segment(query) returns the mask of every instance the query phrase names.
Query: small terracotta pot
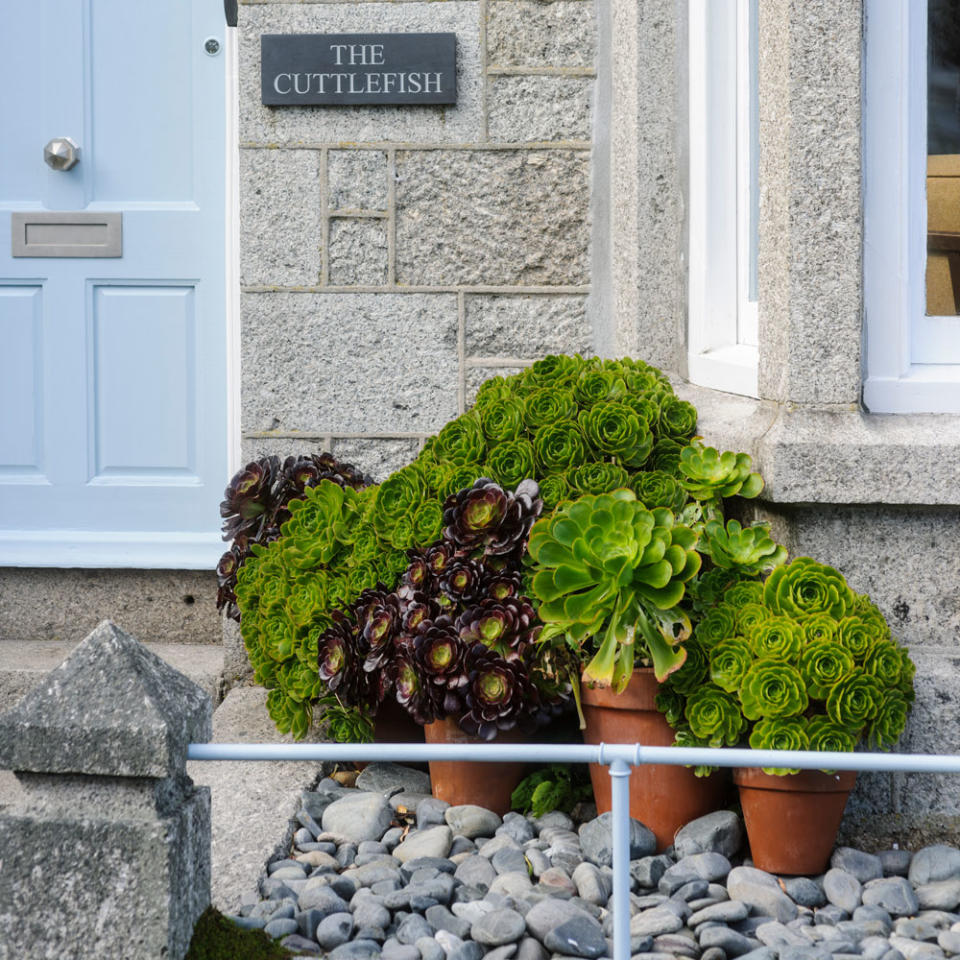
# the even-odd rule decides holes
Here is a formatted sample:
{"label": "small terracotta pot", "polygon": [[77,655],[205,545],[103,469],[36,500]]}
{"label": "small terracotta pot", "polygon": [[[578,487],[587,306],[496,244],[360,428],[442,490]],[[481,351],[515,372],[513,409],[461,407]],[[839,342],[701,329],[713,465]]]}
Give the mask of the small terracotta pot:
{"label": "small terracotta pot", "polygon": [[[430,761],[429,768],[433,796],[454,805],[475,804],[490,810],[501,816],[511,809],[511,794],[525,774],[525,764],[458,761]],[[485,742],[462,731],[454,718],[448,717],[425,725],[423,729],[427,743],[479,744]],[[526,738],[512,731],[498,735],[499,742],[524,743]]]}
{"label": "small terracotta pot", "polygon": [[[655,834],[659,852],[671,845],[678,829],[690,821],[725,806],[729,792],[728,780],[723,770],[705,778],[698,778],[687,767],[667,765],[644,765],[632,768],[630,780],[630,815],[644,824]],[[587,743],[638,743],[648,746],[671,746],[674,741],[674,732],[655,705],[655,697],[659,686],[652,669],[644,668],[635,671],[623,694],[616,694],[610,688],[581,685],[581,698],[586,724],[583,740]],[[609,767],[591,763],[590,771],[598,812],[611,810],[611,789]]]}
{"label": "small terracotta pot", "polygon": [[834,845],[847,800],[856,780],[856,771],[842,771],[832,774],[809,770],[785,776],[768,775],[758,768],[735,768],[733,776],[739,790],[746,830],[755,866],[770,873],[794,875],[817,875],[825,870]]}

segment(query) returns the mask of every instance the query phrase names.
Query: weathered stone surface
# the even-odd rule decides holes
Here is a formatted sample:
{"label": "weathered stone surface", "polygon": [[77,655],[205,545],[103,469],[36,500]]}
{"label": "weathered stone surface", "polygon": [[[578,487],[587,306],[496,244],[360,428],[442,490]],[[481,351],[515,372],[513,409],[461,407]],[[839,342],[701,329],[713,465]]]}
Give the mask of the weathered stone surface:
{"label": "weathered stone surface", "polygon": [[960,876],[960,849],[946,844],[936,844],[923,848],[915,853],[911,861],[908,873],[908,878],[913,885],[922,885],[938,881],[951,879]]}
{"label": "weathered stone surface", "polygon": [[381,285],[387,283],[388,263],[387,224],[384,219],[370,218],[333,218],[330,223],[329,244],[329,283],[334,286]]}
{"label": "weathered stone surface", "polygon": [[862,884],[883,876],[883,868],[880,857],[849,847],[840,846],[833,852],[830,863],[833,868],[841,869],[852,875]]}
{"label": "weathered stone surface", "polygon": [[471,936],[477,942],[489,947],[494,947],[518,941],[526,930],[526,925],[523,917],[514,910],[506,909],[491,912],[485,915],[472,925]]}
{"label": "weathered stone surface", "polygon": [[502,823],[502,819],[496,814],[491,811],[476,805],[467,804],[449,807],[443,814],[446,822],[454,833],[472,839],[479,837],[491,837]]}
{"label": "weathered stone surface", "polygon": [[[271,144],[313,143],[410,142],[474,142],[482,139],[483,129],[480,42],[480,5],[473,0],[448,0],[442,3],[418,2],[372,4],[326,3],[243,5],[239,18],[240,100],[240,140]],[[453,32],[457,34],[457,74],[458,102],[456,106],[351,106],[267,107],[260,103],[260,34],[289,33],[321,34],[359,32]]]}
{"label": "weathered stone surface", "polygon": [[[313,285],[320,281],[321,254],[319,152],[306,150],[285,151],[246,149],[240,151],[241,215],[241,283],[245,285]],[[291,204],[290,196],[296,196],[297,202]]]}
{"label": "weathered stone surface", "polygon": [[589,277],[589,155],[578,151],[397,151],[397,280],[405,284],[585,284]]}
{"label": "weathered stone surface", "polygon": [[495,67],[516,66],[593,67],[596,38],[596,26],[593,5],[583,0],[559,0],[546,4],[539,0],[517,0],[513,2],[496,0],[488,6],[487,35],[488,64]]}
{"label": "weathered stone surface", "polygon": [[497,356],[534,359],[552,353],[574,353],[589,354],[592,350],[592,330],[586,312],[586,297],[581,295],[471,295],[466,298],[465,345],[468,356]]}
{"label": "weathered stone surface", "polygon": [[343,210],[367,210],[386,211],[388,203],[387,170],[387,153],[376,150],[330,150],[327,156],[328,208],[331,212]]}
{"label": "weathered stone surface", "polygon": [[593,88],[593,78],[541,76],[493,76],[488,89],[489,135],[492,140],[510,142],[588,141],[591,134],[591,99]]}
{"label": "weathered stone surface", "polygon": [[115,776],[163,778],[184,770],[188,743],[208,741],[212,734],[212,704],[206,693],[110,621],[103,621],[43,682],[20,701],[14,709],[0,716],[0,768],[49,773],[79,773]]}
{"label": "weathered stone surface", "polygon": [[473,366],[467,366],[465,378],[465,401],[468,409],[472,406],[479,388],[486,380],[497,376],[506,378],[520,372],[524,368],[513,366],[509,367]]}
{"label": "weathered stone surface", "polygon": [[355,465],[376,482],[382,482],[393,472],[413,462],[419,451],[419,442],[415,440],[351,439],[334,438],[331,451],[338,459]]}
{"label": "weathered stone surface", "polygon": [[[210,902],[210,794],[206,788],[193,788],[188,780],[178,785],[179,797],[168,796],[166,816],[157,810],[157,802],[141,804],[139,811],[128,804],[114,821],[109,799],[103,794],[93,806],[75,805],[72,817],[56,806],[57,786],[48,792],[51,813],[43,815],[35,798],[26,809],[6,809],[0,816],[0,905],[0,954],[24,960],[43,960],[51,956],[90,957],[106,960],[128,960],[133,941],[145,955],[181,957],[186,953],[197,918]],[[123,904],[109,911],[109,922],[98,922],[106,904]],[[56,904],[55,920],[49,911],[38,909],[39,904]],[[57,849],[57,859],[51,860],[50,849]]]}
{"label": "weathered stone surface", "polygon": [[449,826],[434,826],[415,832],[395,848],[393,855],[402,862],[426,856],[435,857],[444,857],[449,851],[452,840],[452,832]]}
{"label": "weathered stone surface", "polygon": [[862,889],[861,883],[851,874],[841,869],[832,868],[825,873],[823,880],[823,888],[828,900],[848,913],[852,914],[855,908],[860,904]]}
{"label": "weathered stone surface", "polygon": [[864,905],[882,907],[893,917],[914,915],[919,908],[917,897],[908,881],[902,877],[892,877],[870,881],[865,885],[862,895]]}
{"label": "weathered stone surface", "polygon": [[[599,866],[611,866],[613,858],[613,814],[608,812],[580,826],[579,835],[584,857]],[[631,860],[640,858],[653,854],[656,849],[656,839],[652,831],[636,819],[630,818],[628,828],[629,855]]]}
{"label": "weathered stone surface", "polygon": [[280,293],[243,295],[243,362],[247,371],[242,388],[244,431],[281,430],[326,434],[353,433],[434,432],[457,414],[457,303],[454,295],[390,294],[324,294]]}

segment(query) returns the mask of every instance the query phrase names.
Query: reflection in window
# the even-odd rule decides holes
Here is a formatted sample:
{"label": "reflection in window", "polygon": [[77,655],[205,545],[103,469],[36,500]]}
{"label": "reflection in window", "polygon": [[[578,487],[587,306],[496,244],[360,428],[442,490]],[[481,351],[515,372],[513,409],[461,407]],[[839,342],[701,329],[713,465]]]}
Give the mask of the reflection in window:
{"label": "reflection in window", "polygon": [[960,315],[960,0],[928,0],[927,125],[927,202],[928,216],[926,294],[926,314],[932,316]]}

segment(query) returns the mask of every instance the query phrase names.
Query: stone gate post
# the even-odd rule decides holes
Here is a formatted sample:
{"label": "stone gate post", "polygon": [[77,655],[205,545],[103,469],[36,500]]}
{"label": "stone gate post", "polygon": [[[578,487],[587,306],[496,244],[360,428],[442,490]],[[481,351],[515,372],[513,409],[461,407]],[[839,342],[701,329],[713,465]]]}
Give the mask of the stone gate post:
{"label": "stone gate post", "polygon": [[183,960],[197,918],[210,901],[210,790],[193,786],[185,770],[187,744],[210,740],[213,710],[209,695],[108,620],[103,622],[34,690],[0,718],[0,767],[15,771],[21,789],[13,805],[0,809],[0,960],[30,960],[53,957],[130,960]]}

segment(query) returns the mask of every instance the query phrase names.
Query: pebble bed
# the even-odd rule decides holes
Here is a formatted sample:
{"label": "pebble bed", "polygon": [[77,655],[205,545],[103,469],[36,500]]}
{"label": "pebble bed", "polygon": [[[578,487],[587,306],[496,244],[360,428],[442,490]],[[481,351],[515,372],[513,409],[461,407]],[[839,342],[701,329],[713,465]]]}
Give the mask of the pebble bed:
{"label": "pebble bed", "polygon": [[[304,792],[290,858],[271,862],[257,892],[244,896],[236,924],[262,929],[296,953],[340,960],[537,960],[612,956],[612,923],[607,904],[612,894],[612,825],[609,813],[578,824],[565,813],[554,812],[537,819],[510,812],[503,818],[478,806],[451,806],[430,796],[427,774],[394,764],[372,764],[362,772],[354,789],[324,778],[313,791]],[[960,952],[960,850],[943,844],[913,852],[893,848],[874,855],[851,848],[836,848],[826,874],[815,877],[777,877],[753,867],[741,854],[744,833],[738,815],[722,810],[685,825],[669,852],[656,856],[654,835],[637,820],[630,821],[631,953],[636,960],[664,960],[675,957],[697,960],[804,960],[816,958],[890,960],[950,957]]]}

